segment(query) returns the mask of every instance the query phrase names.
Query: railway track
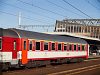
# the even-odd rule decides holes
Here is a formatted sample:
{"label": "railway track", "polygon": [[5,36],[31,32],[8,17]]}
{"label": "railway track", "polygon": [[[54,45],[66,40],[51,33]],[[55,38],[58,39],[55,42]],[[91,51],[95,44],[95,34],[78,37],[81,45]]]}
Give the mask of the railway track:
{"label": "railway track", "polygon": [[99,68],[100,68],[100,64],[96,64],[98,65],[94,65],[86,67],[79,68],[70,70],[60,72],[48,74],[49,75],[72,75],[77,74],[82,72],[89,71]]}
{"label": "railway track", "polygon": [[[49,65],[46,67],[33,68],[29,69],[23,69],[25,68],[21,69],[10,70],[6,72],[2,72],[3,74],[4,75],[23,75],[21,74],[28,75],[34,75],[32,74],[37,75],[76,75],[80,73],[85,73],[83,72],[91,71],[96,69],[100,69],[100,58],[95,58],[97,59],[93,59],[85,60],[85,61],[81,63],[77,63],[73,64],[73,63],[68,64],[56,65],[55,66]],[[95,63],[94,64],[90,62],[92,62],[95,61]]]}
{"label": "railway track", "polygon": [[[12,68],[6,71],[2,71],[4,72],[8,72],[15,71],[21,71],[27,69],[27,70],[32,69],[44,67],[45,66],[41,66],[39,67],[29,68],[29,69],[24,67],[20,68]],[[99,60],[100,58],[100,57],[96,58],[92,58],[87,60],[84,60],[84,62],[89,61],[95,60]],[[54,65],[49,65],[46,67],[53,67]],[[54,64],[56,65],[54,66],[60,65],[62,64]],[[70,62],[70,64],[71,64],[71,63]]]}
{"label": "railway track", "polygon": [[[79,75],[77,74],[81,75],[79,74],[90,71],[97,69],[100,69],[100,64],[96,64],[98,65],[95,65],[84,67],[73,69],[59,72],[55,73],[51,73],[47,75]],[[90,61],[100,60],[99,56],[98,58],[93,59],[93,58],[86,60],[84,60],[85,62]],[[99,74],[98,73],[98,75],[99,75]]]}

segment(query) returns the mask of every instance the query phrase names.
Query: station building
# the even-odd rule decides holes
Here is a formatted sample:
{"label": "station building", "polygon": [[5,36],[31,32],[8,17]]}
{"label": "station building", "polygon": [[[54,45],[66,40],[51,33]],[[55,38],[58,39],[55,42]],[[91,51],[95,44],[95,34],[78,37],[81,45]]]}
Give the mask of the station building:
{"label": "station building", "polygon": [[[93,19],[94,20],[88,19],[89,20],[85,19],[78,19],[78,21],[76,20],[71,19],[73,20],[66,20],[68,19],[60,21],[56,20],[55,29],[53,33],[50,34],[55,34],[63,36],[69,36],[81,38],[87,41],[90,46],[89,45],[90,53],[93,52],[91,53],[96,53],[100,52],[100,23],[97,22],[100,22],[100,19],[97,20]],[[97,25],[95,25],[96,22]]]}
{"label": "station building", "polygon": [[77,35],[88,36],[88,37],[99,38],[100,40],[100,26],[86,25],[75,23],[70,23],[67,21],[66,20],[60,21],[57,20],[55,26],[55,30],[53,31],[58,32],[64,32],[73,33]]}

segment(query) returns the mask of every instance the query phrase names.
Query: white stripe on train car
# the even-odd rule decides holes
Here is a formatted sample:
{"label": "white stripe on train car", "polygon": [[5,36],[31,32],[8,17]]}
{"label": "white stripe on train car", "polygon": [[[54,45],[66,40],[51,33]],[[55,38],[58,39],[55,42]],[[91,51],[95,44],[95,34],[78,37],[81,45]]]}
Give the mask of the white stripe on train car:
{"label": "white stripe on train car", "polygon": [[42,52],[43,51],[39,52],[41,51],[36,51],[34,52],[28,51],[28,59],[33,58],[52,58],[65,57],[74,57],[85,56],[86,54],[86,52],[85,51],[77,52],[72,51],[70,52],[62,51],[64,52],[61,51],[57,51],[59,52],[55,51],[47,52],[49,51],[45,52],[46,51]]}
{"label": "white stripe on train car", "polygon": [[[86,56],[86,51],[67,51],[69,52],[65,51],[28,51],[28,55],[27,53],[28,57],[28,59],[41,58],[53,58],[66,57],[79,57]],[[21,53],[23,52],[19,51],[17,55],[18,55],[18,59],[21,59]]]}
{"label": "white stripe on train car", "polygon": [[8,62],[13,65],[14,64],[18,64],[18,59],[12,59],[12,52],[0,52],[0,62]]}
{"label": "white stripe on train car", "polygon": [[12,60],[12,52],[0,52],[0,62],[9,62],[7,61]]}

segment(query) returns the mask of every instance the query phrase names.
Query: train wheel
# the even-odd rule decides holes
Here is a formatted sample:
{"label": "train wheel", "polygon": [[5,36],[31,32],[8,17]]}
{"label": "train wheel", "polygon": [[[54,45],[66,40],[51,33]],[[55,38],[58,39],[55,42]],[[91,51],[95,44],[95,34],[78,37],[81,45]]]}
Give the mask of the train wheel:
{"label": "train wheel", "polygon": [[28,62],[25,66],[25,68],[29,68],[27,69],[31,68],[32,63],[30,62]]}
{"label": "train wheel", "polygon": [[83,58],[78,58],[77,62],[79,63],[84,61]]}
{"label": "train wheel", "polygon": [[62,62],[61,59],[57,59],[56,63],[59,64],[63,63]]}
{"label": "train wheel", "polygon": [[1,70],[7,71],[9,68],[9,63],[3,63],[2,65],[2,69]]}
{"label": "train wheel", "polygon": [[66,63],[66,59],[64,58],[65,59],[61,59],[61,63],[64,64]]}
{"label": "train wheel", "polygon": [[45,61],[36,61],[37,68],[38,67],[46,66],[46,65]]}
{"label": "train wheel", "polygon": [[36,62],[32,60],[31,60],[24,66],[27,68],[31,68],[36,67]]}
{"label": "train wheel", "polygon": [[70,63],[70,59],[68,57],[66,60],[67,65],[68,64]]}

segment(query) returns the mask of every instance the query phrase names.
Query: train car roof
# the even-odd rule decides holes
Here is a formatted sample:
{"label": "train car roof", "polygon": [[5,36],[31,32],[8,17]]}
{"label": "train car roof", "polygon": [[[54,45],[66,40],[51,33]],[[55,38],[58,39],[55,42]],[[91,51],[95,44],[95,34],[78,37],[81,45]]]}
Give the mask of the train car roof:
{"label": "train car roof", "polygon": [[0,37],[5,36],[9,37],[13,37],[18,38],[17,32],[16,34],[14,31],[13,31],[9,29],[6,29],[0,28]]}
{"label": "train car roof", "polygon": [[78,38],[76,38],[68,36],[66,37],[67,36],[62,36],[49,34],[42,33],[30,31],[23,30],[17,29],[10,29],[16,32],[20,38],[27,38],[32,39],[43,40],[52,41],[65,42],[70,42],[74,43],[72,42],[77,43],[81,43],[86,44],[87,42],[82,39]]}
{"label": "train car roof", "polygon": [[67,36],[62,36],[50,34],[48,34],[36,32],[23,30],[12,28],[8,29],[0,29],[0,37],[1,35],[4,36],[10,37],[21,38],[26,38],[39,40],[43,40],[52,41],[65,42],[78,43],[86,44],[87,42],[85,40],[78,38]]}

